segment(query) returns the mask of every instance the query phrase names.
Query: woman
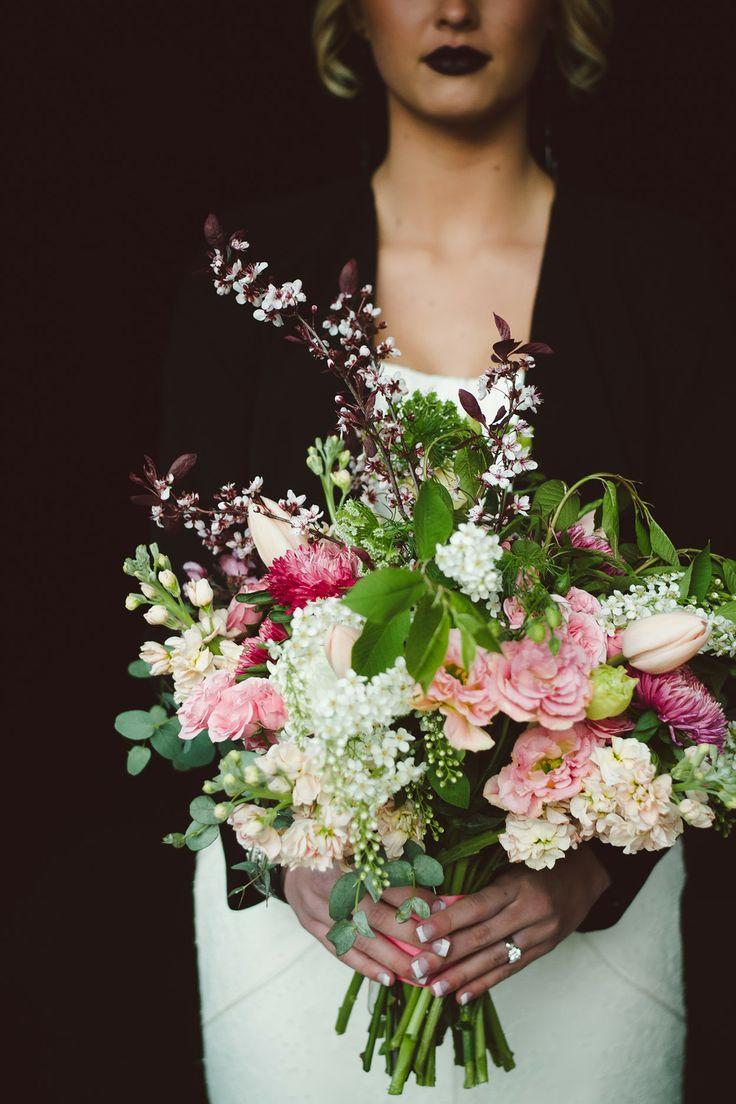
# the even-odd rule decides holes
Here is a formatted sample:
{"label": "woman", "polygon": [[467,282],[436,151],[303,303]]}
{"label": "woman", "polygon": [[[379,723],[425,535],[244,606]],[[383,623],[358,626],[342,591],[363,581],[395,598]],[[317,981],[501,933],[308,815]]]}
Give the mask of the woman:
{"label": "woman", "polygon": [[[311,302],[330,303],[343,262],[357,257],[362,281],[373,283],[409,385],[453,395],[488,364],[492,309],[508,320],[515,335],[549,342],[557,355],[537,376],[545,405],[535,423],[539,467],[564,479],[584,471],[614,470],[640,479],[674,538],[715,539],[716,495],[703,489],[681,446],[696,373],[713,364],[704,336],[682,350],[685,318],[709,318],[709,331],[719,334],[717,296],[707,279],[713,266],[694,232],[620,204],[594,202],[556,184],[530,155],[527,134],[529,88],[546,41],[550,42],[572,87],[591,87],[602,70],[608,7],[602,0],[360,0],[322,0],[316,12],[315,40],[321,75],[330,89],[345,94],[355,83],[338,52],[350,34],[366,41],[387,91],[389,138],[387,155],[370,179],[339,182],[309,196],[289,197],[228,220],[228,229],[243,226],[255,257],[268,259],[276,279],[301,277]],[[248,1092],[262,1100],[376,1101],[385,1091],[383,1073],[362,1074],[354,1056],[364,1034],[367,1009],[357,1009],[347,1040],[331,1036],[333,1012],[349,977],[342,963],[385,985],[410,972],[410,960],[384,937],[395,933],[420,948],[419,970],[426,983],[463,1001],[500,982],[496,1000],[520,1065],[498,1085],[506,1104],[532,1101],[541,1093],[569,1104],[679,1100],[684,1026],[678,913],[684,862],[678,845],[655,866],[655,856],[626,857],[589,844],[548,872],[512,869],[488,888],[433,916],[420,933],[395,924],[392,911],[406,891],[392,890],[371,912],[377,939],[359,941],[341,962],[329,958],[327,898],[336,872],[289,871],[281,888],[285,899],[234,912],[225,906],[226,867],[218,848],[199,856],[195,892],[207,1077],[212,1104],[229,1104]],[[192,448],[201,454],[200,486],[262,473],[268,493],[307,488],[306,445],[333,425],[333,382],[313,369],[305,355],[215,296],[203,280],[184,289],[167,372],[167,457]],[[208,378],[227,382],[238,433],[222,433],[203,414]],[[436,1091],[445,1099],[460,1098],[460,1079],[445,1045]],[[509,963],[504,941],[513,937],[523,951],[520,962]],[[684,379],[671,369],[686,356],[693,374]]]}

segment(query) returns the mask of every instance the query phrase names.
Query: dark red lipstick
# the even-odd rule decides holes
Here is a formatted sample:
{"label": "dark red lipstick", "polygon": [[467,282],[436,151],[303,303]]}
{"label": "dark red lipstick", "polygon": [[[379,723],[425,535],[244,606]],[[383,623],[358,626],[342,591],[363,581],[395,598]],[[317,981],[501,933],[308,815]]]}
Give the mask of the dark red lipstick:
{"label": "dark red lipstick", "polygon": [[442,46],[422,58],[423,62],[436,72],[449,76],[461,76],[476,72],[486,65],[490,59],[490,55],[477,50],[469,46],[460,46],[456,47]]}

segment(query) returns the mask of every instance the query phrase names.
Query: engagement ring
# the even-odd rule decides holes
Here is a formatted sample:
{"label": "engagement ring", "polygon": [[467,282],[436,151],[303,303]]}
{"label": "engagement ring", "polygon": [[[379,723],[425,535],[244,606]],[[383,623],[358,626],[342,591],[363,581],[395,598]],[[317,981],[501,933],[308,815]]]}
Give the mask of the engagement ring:
{"label": "engagement ring", "polygon": [[507,950],[507,958],[509,964],[514,964],[519,961],[522,955],[521,948],[512,940],[505,941],[505,946]]}

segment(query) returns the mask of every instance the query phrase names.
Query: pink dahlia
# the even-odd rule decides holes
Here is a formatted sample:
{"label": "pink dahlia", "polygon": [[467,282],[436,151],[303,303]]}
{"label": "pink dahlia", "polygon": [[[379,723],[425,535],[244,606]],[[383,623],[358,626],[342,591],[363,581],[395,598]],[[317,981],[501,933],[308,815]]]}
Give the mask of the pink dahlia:
{"label": "pink dahlia", "polygon": [[584,779],[591,772],[590,757],[592,749],[602,744],[587,723],[578,723],[562,732],[552,732],[540,726],[527,728],[517,739],[512,750],[511,762],[485,784],[483,795],[492,804],[521,816],[540,817],[545,803],[565,801],[579,793]]}
{"label": "pink dahlia", "polygon": [[696,744],[705,743],[722,746],[726,736],[726,718],[721,706],[704,685],[686,665],[658,675],[635,671],[638,681],[636,696],[641,705],[654,709],[662,722],[669,726],[672,739],[678,742],[677,733],[682,733]]}
{"label": "pink dahlia", "polygon": [[260,626],[258,635],[245,641],[241,651],[236,670],[236,675],[243,675],[250,667],[265,664],[269,657],[269,653],[266,644],[270,642],[280,642],[286,639],[288,634],[283,625],[275,622],[270,619],[265,619]]}
{"label": "pink dahlia", "polygon": [[274,599],[290,613],[316,599],[340,596],[353,586],[358,576],[358,558],[352,551],[327,541],[321,541],[314,545],[290,550],[273,560],[264,581]]}
{"label": "pink dahlia", "polygon": [[563,730],[584,719],[586,708],[591,697],[591,689],[589,677],[590,661],[586,652],[568,636],[561,639],[558,655],[553,655],[547,642],[534,642],[527,639],[502,643],[502,654],[494,654],[489,658],[492,676],[486,692],[502,711],[514,720],[534,722],[552,730]]}

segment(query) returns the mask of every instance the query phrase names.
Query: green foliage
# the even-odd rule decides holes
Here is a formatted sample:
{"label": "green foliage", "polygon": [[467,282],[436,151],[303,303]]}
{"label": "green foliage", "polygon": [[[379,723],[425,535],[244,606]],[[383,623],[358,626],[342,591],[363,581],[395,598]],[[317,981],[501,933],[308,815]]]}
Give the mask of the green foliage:
{"label": "green foliage", "polygon": [[736,595],[736,561],[728,559],[722,563],[722,572],[724,581],[729,594]]}
{"label": "green foliage", "polygon": [[577,522],[580,511],[581,504],[579,495],[575,493],[567,498],[561,508],[556,521],[556,528],[559,530],[565,530],[571,527]]}
{"label": "green foliage", "polygon": [[189,813],[195,823],[202,825],[217,825],[219,822],[214,812],[215,808],[215,802],[209,797],[205,795],[200,795],[192,800],[189,807]]}
{"label": "green foliage", "polygon": [[330,916],[333,920],[339,921],[348,918],[358,902],[365,893],[366,888],[355,872],[352,871],[341,876],[335,883],[330,893],[328,908]]}
{"label": "green foliage", "polygon": [[546,518],[554,512],[560,503],[567,489],[565,483],[560,480],[552,479],[541,484],[535,491],[533,501],[533,509]]}
{"label": "green foliage", "polygon": [[433,790],[444,800],[450,804],[467,810],[470,802],[470,785],[467,776],[462,773],[450,780],[446,779],[441,779],[430,764],[426,776]]}
{"label": "green foliage", "polygon": [[647,709],[638,718],[631,735],[644,743],[648,743],[656,733],[659,728],[660,723],[658,715],[654,709]]}
{"label": "green foliage", "polygon": [[650,557],[652,550],[651,541],[648,529],[638,512],[635,515],[635,525],[636,543],[641,554],[646,557]]}
{"label": "green foliage", "polygon": [[211,741],[206,730],[202,730],[193,740],[178,740],[179,751],[172,761],[175,769],[184,771],[194,769],[209,764],[214,759],[216,752],[215,746]]}
{"label": "green foliage", "polygon": [[453,509],[452,500],[446,489],[434,480],[429,480],[421,485],[414,509],[414,524],[416,548],[419,558],[425,561],[433,558],[438,544],[444,544],[451,535],[453,528]]}
{"label": "green foliage", "polygon": [[[414,881],[414,876],[412,863],[403,859],[398,859],[387,862],[383,868],[383,873],[387,878],[390,886],[400,886],[413,885]],[[406,844],[403,852],[406,853]]]}
{"label": "green foliage", "polygon": [[178,736],[181,726],[178,718],[174,717],[159,725],[155,734],[151,739],[152,746],[162,757],[173,761],[182,753],[182,742]]}
{"label": "green foliage", "polygon": [[327,937],[334,945],[337,956],[340,957],[347,953],[352,947],[357,937],[357,931],[353,922],[346,919],[339,919],[327,933]]}
{"label": "green foliage", "polygon": [[611,481],[606,481],[602,502],[602,527],[616,556],[618,551],[619,529],[619,513],[616,486]]}
{"label": "green foliage", "polygon": [[693,596],[701,603],[708,593],[712,579],[713,571],[710,553],[710,546],[709,544],[697,554],[691,565],[691,576],[689,590],[689,595]]}
{"label": "green foliage", "polygon": [[375,938],[375,933],[371,928],[366,913],[362,910],[357,910],[353,916],[353,922],[358,934],[368,938]]}
{"label": "green foliage", "polygon": [[423,445],[425,454],[431,451],[430,461],[432,468],[441,468],[454,453],[459,432],[464,434],[467,427],[454,402],[450,400],[443,400],[433,393],[424,393],[415,391],[401,402],[401,409],[403,417],[405,443],[412,449],[418,444]]}
{"label": "green foliage", "polygon": [[218,838],[219,832],[218,826],[213,824],[205,825],[200,824],[194,820],[190,825],[185,836],[186,847],[190,850],[195,852],[204,849],[209,846]]}
{"label": "green foliage", "polygon": [[366,622],[361,635],[355,643],[352,650],[351,665],[356,672],[370,678],[388,669],[403,652],[404,644],[410,627],[410,613],[405,609],[386,622]]}
{"label": "green foliage", "polygon": [[128,752],[126,763],[127,773],[133,776],[140,774],[145,768],[151,757],[151,749],[141,744],[135,744]]}
{"label": "green foliage", "polygon": [[132,677],[138,679],[144,679],[152,677],[150,666],[141,659],[138,659],[131,662],[127,668],[128,674]]}
{"label": "green foliage", "polygon": [[477,497],[480,487],[480,476],[487,466],[483,449],[479,445],[475,447],[469,445],[457,450],[453,457],[453,470],[462,490],[469,499],[473,500]]}
{"label": "green foliage", "polygon": [[116,731],[127,739],[135,741],[140,741],[150,739],[156,730],[156,723],[150,712],[138,710],[131,710],[119,714],[115,719],[114,726]]}
{"label": "green foliage", "polygon": [[423,576],[406,568],[381,568],[361,578],[344,596],[343,601],[349,608],[374,622],[386,622],[402,611],[410,608],[418,602],[427,587]]}
{"label": "green foliage", "polygon": [[402,547],[410,538],[410,527],[404,522],[387,521],[377,517],[368,505],[354,499],[348,499],[337,511],[335,527],[335,535],[348,544],[362,549],[369,555],[376,566],[381,567],[401,564],[403,560]]}
{"label": "green foliage", "polygon": [[424,853],[416,856],[413,862],[414,873],[418,884],[425,887],[434,887],[441,884],[444,876],[443,867],[436,859]]}
{"label": "green foliage", "polygon": [[407,921],[414,915],[422,919],[428,919],[430,915],[430,910],[429,905],[424,898],[417,896],[412,896],[405,899],[397,909],[395,916],[398,923],[403,923]]}
{"label": "green foliage", "polygon": [[716,612],[720,616],[724,617],[733,622],[736,623],[736,601],[731,601],[718,607]]}
{"label": "green foliage", "polygon": [[443,605],[427,595],[418,604],[407,639],[405,653],[408,672],[426,691],[445,656],[449,640],[450,618]]}
{"label": "green foliage", "polygon": [[679,559],[675,548],[672,542],[665,532],[653,518],[650,520],[649,531],[652,553],[669,564],[675,566],[679,566]]}

